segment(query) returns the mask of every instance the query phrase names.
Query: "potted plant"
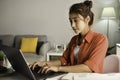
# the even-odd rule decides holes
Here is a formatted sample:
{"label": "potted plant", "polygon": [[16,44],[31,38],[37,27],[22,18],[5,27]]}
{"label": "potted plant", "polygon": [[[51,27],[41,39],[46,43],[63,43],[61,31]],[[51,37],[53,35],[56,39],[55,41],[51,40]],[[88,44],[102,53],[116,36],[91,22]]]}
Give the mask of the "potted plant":
{"label": "potted plant", "polygon": [[4,52],[0,50],[0,66],[3,66],[4,56],[5,58]]}

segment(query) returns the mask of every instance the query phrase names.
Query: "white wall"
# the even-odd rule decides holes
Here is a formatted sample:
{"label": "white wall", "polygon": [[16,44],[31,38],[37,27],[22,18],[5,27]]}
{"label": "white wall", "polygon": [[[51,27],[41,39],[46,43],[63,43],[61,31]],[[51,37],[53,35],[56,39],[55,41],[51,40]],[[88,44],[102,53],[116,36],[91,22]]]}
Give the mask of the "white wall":
{"label": "white wall", "polygon": [[[54,43],[59,44],[63,43],[67,44],[70,40],[71,38],[74,34],[70,26],[69,21],[68,11],[70,6],[74,3],[79,2],[84,0],[0,0],[0,34],[14,34],[12,35],[21,34],[44,34],[48,36],[48,40],[51,41],[52,45]],[[106,24],[105,22],[100,20],[100,16],[102,8],[99,6],[95,4],[95,7],[93,4],[93,10],[96,16],[95,17],[95,22],[93,26],[94,30],[104,34],[106,33]],[[111,21],[113,22],[110,25],[111,27],[116,26],[111,30],[116,31],[116,27],[118,26],[116,22],[115,21]]]}

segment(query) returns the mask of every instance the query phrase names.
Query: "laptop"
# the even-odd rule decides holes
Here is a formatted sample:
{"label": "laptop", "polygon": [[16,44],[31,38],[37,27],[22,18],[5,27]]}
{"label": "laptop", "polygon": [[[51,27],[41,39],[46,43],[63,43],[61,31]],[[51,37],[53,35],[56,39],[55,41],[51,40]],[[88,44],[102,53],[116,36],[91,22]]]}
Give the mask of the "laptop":
{"label": "laptop", "polygon": [[49,75],[43,75],[41,76],[42,75],[37,76],[39,75],[35,73],[35,75],[32,70],[31,72],[31,70],[27,64],[27,62],[24,56],[23,57],[23,53],[18,49],[12,47],[6,46],[2,46],[1,48],[2,50],[5,54],[9,61],[12,66],[13,69],[17,72],[21,74],[31,80],[44,80],[50,77],[54,77],[62,74],[64,73],[57,73],[53,75],[47,76]]}

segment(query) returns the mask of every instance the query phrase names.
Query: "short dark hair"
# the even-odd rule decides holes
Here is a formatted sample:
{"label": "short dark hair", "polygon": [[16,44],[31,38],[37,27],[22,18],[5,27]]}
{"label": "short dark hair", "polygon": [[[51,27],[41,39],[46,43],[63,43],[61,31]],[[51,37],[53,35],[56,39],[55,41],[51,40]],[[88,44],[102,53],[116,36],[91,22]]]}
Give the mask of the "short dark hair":
{"label": "short dark hair", "polygon": [[74,4],[70,7],[69,14],[74,13],[75,13],[79,14],[85,18],[88,16],[90,17],[90,20],[88,24],[89,26],[93,24],[94,17],[94,13],[91,11],[92,5],[92,1],[87,0],[81,3],[78,3]]}

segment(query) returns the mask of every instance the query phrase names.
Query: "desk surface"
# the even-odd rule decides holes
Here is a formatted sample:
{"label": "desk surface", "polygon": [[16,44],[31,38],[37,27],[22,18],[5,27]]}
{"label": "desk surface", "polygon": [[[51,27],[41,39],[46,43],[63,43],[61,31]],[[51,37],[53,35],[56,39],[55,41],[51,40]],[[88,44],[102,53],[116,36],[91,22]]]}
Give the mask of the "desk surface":
{"label": "desk surface", "polygon": [[97,73],[69,73],[63,77],[61,78],[64,80],[120,80],[120,73],[105,73],[101,74]]}
{"label": "desk surface", "polygon": [[[51,78],[46,79],[49,80],[59,80],[59,79],[61,76],[63,80],[120,80],[120,73],[109,73],[105,74],[93,73],[69,73],[67,74],[66,74],[58,76]],[[0,76],[0,80],[29,80],[29,79],[20,74],[16,72],[13,73],[9,75],[4,76]]]}

